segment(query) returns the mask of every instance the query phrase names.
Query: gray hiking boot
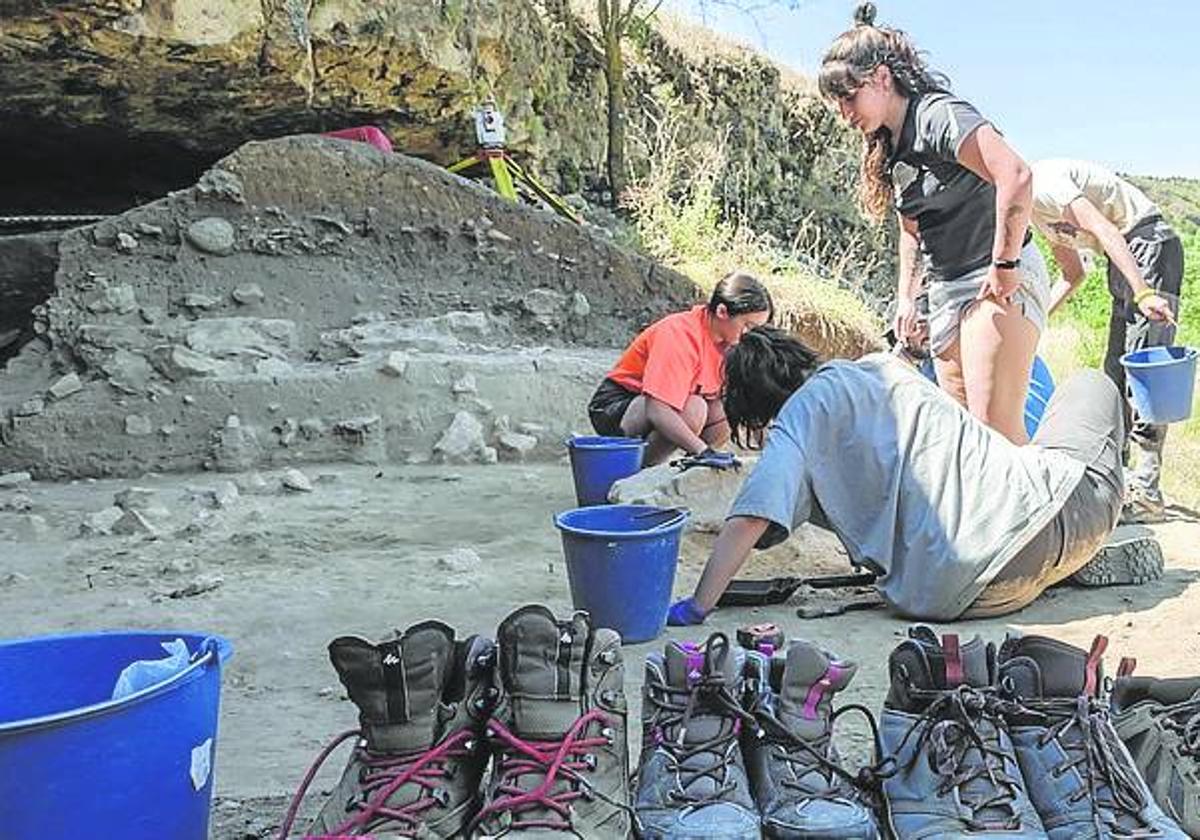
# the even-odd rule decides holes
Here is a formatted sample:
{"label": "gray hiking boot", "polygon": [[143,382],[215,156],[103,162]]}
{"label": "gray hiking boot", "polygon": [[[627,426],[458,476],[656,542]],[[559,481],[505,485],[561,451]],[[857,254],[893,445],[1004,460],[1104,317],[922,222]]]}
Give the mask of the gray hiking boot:
{"label": "gray hiking boot", "polygon": [[1089,652],[1047,637],[1025,636],[1008,638],[1001,647],[998,664],[1004,693],[1015,700],[1006,712],[1017,756],[1035,806],[1051,840],[1106,840],[1111,837],[1181,839],[1187,836],[1157,806],[1110,720],[1107,704],[1098,699],[1103,682],[1101,657],[1107,640],[1099,635]]}
{"label": "gray hiking boot", "polygon": [[894,758],[893,774],[884,779],[883,790],[890,828],[897,839],[950,837],[995,840],[1029,840],[1046,837],[1040,820],[1031,805],[1000,710],[1002,703],[994,688],[994,650],[975,637],[960,646],[957,635],[946,634],[940,643],[931,628],[920,626],[909,629],[910,638],[901,643],[889,657],[890,686],[879,725],[883,751]]}
{"label": "gray hiking boot", "polygon": [[1200,837],[1200,677],[1163,679],[1130,676],[1132,666],[1114,681],[1111,697],[1112,725],[1130,753],[1159,806],[1192,837]]}
{"label": "gray hiking boot", "polygon": [[742,749],[766,837],[790,840],[869,840],[879,835],[875,820],[851,783],[852,777],[842,768],[832,741],[833,695],[847,687],[858,667],[854,662],[843,661],[805,641],[796,640],[788,648],[785,656],[769,657],[748,653],[743,673],[748,684],[748,709],[758,722],[759,732],[749,727],[742,730]]}
{"label": "gray hiking boot", "polygon": [[1165,501],[1161,493],[1153,492],[1140,488],[1132,487],[1127,490],[1119,521],[1123,524],[1153,524],[1163,522],[1167,520]]}
{"label": "gray hiking boot", "polygon": [[646,658],[642,716],[642,748],[634,806],[639,837],[654,840],[759,840],[760,818],[751,792],[738,738],[741,725],[755,726],[754,721],[741,707],[743,650],[733,647],[723,633],[713,633],[703,645],[669,642],[663,655],[652,653]]}
{"label": "gray hiking boot", "polygon": [[1153,531],[1141,525],[1123,525],[1116,528],[1092,560],[1073,574],[1070,579],[1081,586],[1101,586],[1145,583],[1163,577],[1164,560],[1161,548]]}
{"label": "gray hiking boot", "polygon": [[345,734],[326,749],[298,790],[280,836],[286,836],[301,798],[323,760],[338,742],[356,736],[357,745],[341,778],[308,831],[308,836],[349,836],[447,838],[460,834],[475,813],[479,784],[488,760],[481,738],[483,724],[491,713],[494,697],[489,681],[494,660],[494,643],[475,637],[455,642],[453,629],[435,620],[411,626],[399,638],[375,644],[357,637],[338,637],[329,646],[330,659],[359,712],[360,730]]}
{"label": "gray hiking boot", "polygon": [[501,623],[497,635],[498,655],[496,672],[502,700],[486,730],[495,761],[472,837],[481,838],[623,838],[629,835],[631,820],[624,673],[619,636],[614,630],[593,628],[586,613],[577,613],[569,620],[559,622],[545,606],[531,605],[515,611]]}

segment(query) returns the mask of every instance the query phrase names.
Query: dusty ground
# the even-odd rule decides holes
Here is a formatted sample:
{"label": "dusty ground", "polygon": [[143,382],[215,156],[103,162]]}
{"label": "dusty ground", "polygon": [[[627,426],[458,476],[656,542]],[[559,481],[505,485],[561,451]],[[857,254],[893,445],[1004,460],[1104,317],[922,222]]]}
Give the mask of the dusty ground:
{"label": "dusty ground", "polygon": [[[429,616],[441,617],[466,632],[488,632],[515,606],[536,600],[565,611],[570,605],[561,548],[550,514],[574,505],[569,468],[559,463],[527,466],[415,467],[330,466],[305,468],[315,487],[311,493],[282,494],[277,473],[263,473],[267,484],[253,493],[250,478],[209,473],[120,481],[39,482],[0,492],[0,595],[6,636],[120,627],[176,627],[224,634],[237,649],[225,676],[213,832],[215,840],[270,836],[290,792],[324,741],[354,724],[355,715],[326,659],[325,646],[334,635],[355,633],[373,637]],[[1194,675],[1200,647],[1200,630],[1191,619],[1200,598],[1200,523],[1188,512],[1176,511],[1182,518],[1158,528],[1170,566],[1164,579],[1150,585],[1102,590],[1058,589],[1011,619],[955,625],[956,631],[999,639],[1007,627],[1050,634],[1085,646],[1096,632],[1110,636],[1110,658],[1135,655],[1144,674]],[[878,610],[800,621],[793,605],[755,611],[724,611],[710,621],[711,629],[731,630],[745,621],[774,620],[792,636],[805,636],[862,663],[846,698],[878,708],[884,692],[886,655],[907,624]],[[80,522],[132,484],[155,490],[159,535],[78,537]],[[843,557],[830,539],[813,538],[753,562],[758,574],[793,574],[844,569]],[[687,538],[676,590],[689,590],[703,562],[708,537]],[[637,712],[641,659],[654,644],[627,648],[627,690]],[[211,507],[209,490],[233,477],[247,490],[221,507]],[[166,597],[193,581],[216,581],[221,586],[193,597]],[[475,571],[446,570],[461,564],[462,549],[475,551],[482,563]],[[852,733],[850,749],[862,748],[860,736]],[[671,632],[671,637],[690,638],[699,634]]]}

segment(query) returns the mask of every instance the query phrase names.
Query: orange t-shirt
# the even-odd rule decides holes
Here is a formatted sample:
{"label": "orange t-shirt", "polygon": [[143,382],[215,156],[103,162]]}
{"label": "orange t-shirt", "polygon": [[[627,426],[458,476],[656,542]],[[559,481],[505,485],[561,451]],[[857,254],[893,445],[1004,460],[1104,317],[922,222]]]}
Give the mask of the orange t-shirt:
{"label": "orange t-shirt", "polygon": [[690,310],[666,316],[653,324],[639,334],[621,356],[607,377],[628,390],[649,395],[677,410],[682,410],[688,397],[695,393],[711,400],[720,396],[724,377],[724,354],[709,333],[707,308],[698,304]]}

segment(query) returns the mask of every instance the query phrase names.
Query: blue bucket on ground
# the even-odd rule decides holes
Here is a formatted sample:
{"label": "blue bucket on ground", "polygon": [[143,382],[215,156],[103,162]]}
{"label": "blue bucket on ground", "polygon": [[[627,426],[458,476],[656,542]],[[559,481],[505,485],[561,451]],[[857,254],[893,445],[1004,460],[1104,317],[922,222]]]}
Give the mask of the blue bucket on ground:
{"label": "blue bucket on ground", "polygon": [[1198,352],[1194,347],[1171,346],[1167,347],[1150,347],[1128,353],[1121,357],[1120,362],[1124,368],[1132,402],[1141,420],[1154,424],[1164,424],[1187,419],[1191,414]]}
{"label": "blue bucket on ground", "polygon": [[[1054,391],[1053,377],[1048,367],[1040,356],[1035,356],[1024,410],[1024,422],[1028,436],[1032,438],[1039,426],[1047,405]],[[937,385],[936,373],[932,359],[926,359],[920,366],[920,372]]]}
{"label": "blue bucket on ground", "polygon": [[[222,664],[233,652],[224,638],[183,633],[137,631],[50,636],[0,642],[0,833],[3,837],[73,840],[82,836],[128,840],[206,840],[212,789]],[[182,638],[191,654],[190,664],[172,677],[115,701],[110,699],[119,674],[134,661],[164,659],[163,643]]]}
{"label": "blue bucket on ground", "polygon": [[662,633],[670,603],[682,529],[688,517],[687,510],[641,505],[601,505],[574,509],[558,514],[554,523],[560,529],[574,607],[590,612],[595,626],[612,628],[620,633],[625,643],[648,642]]}
{"label": "blue bucket on ground", "polygon": [[609,488],[615,481],[637,473],[641,468],[646,442],[642,438],[594,436],[576,436],[566,440],[572,468],[577,501],[581,507],[607,504]]}

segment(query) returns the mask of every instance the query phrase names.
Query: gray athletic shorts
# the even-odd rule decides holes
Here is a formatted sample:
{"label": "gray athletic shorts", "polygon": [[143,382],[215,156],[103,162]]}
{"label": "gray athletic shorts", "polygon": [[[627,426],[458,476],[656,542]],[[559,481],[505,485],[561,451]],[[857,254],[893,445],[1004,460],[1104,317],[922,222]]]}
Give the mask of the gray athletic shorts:
{"label": "gray athletic shorts", "polygon": [[[957,340],[961,321],[966,310],[974,303],[990,267],[984,267],[951,280],[928,283],[930,353],[939,355]],[[1050,291],[1049,273],[1041,254],[1034,242],[1028,242],[1020,252],[1022,282],[1012,299],[1021,307],[1023,315],[1041,332],[1045,330]]]}

